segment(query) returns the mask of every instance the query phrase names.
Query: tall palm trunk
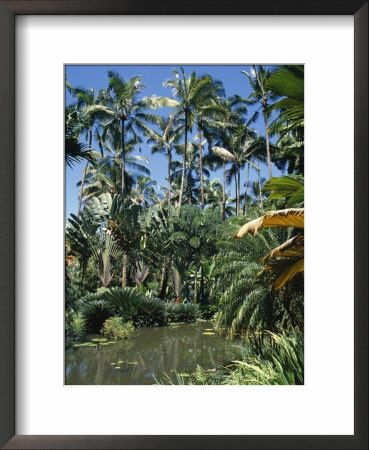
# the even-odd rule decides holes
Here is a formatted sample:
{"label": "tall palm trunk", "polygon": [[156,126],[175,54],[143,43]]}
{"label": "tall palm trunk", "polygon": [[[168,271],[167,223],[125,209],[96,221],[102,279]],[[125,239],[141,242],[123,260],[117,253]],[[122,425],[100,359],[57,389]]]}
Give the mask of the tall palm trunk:
{"label": "tall palm trunk", "polygon": [[204,276],[203,265],[201,262],[201,264],[200,271],[201,269],[200,276],[200,295],[201,303],[205,302],[204,301]]}
{"label": "tall palm trunk", "polygon": [[203,181],[204,183],[203,176],[203,168],[202,149],[202,137],[201,128],[202,127],[198,126],[199,144],[199,164],[200,180],[200,184],[201,204],[201,208],[204,209],[204,190]]}
{"label": "tall palm trunk", "polygon": [[262,192],[261,183],[260,170],[258,170],[258,183],[259,187],[260,203],[260,208],[263,209],[263,201]]}
{"label": "tall palm trunk", "polygon": [[250,163],[248,163],[247,166],[247,173],[246,178],[244,199],[243,214],[246,215],[246,211],[247,197],[248,186],[249,178],[250,167]]}
{"label": "tall palm trunk", "polygon": [[197,267],[195,267],[194,285],[194,302],[196,305],[197,301]]}
{"label": "tall palm trunk", "polygon": [[121,121],[122,131],[122,147],[121,166],[121,193],[123,197],[125,193],[125,141],[124,124],[124,120],[122,117]]}
{"label": "tall palm trunk", "polygon": [[171,147],[169,147],[168,150],[168,212],[170,215],[170,211],[171,195],[171,183],[170,179],[171,175]]}
{"label": "tall palm trunk", "polygon": [[122,288],[125,288],[127,285],[127,256],[126,252],[123,252],[122,259]]}
{"label": "tall palm trunk", "polygon": [[238,209],[239,207],[238,200],[239,202],[238,195],[237,178],[237,171],[234,175],[235,181],[235,185],[236,201],[236,214],[238,214]]}
{"label": "tall palm trunk", "polygon": [[223,175],[222,194],[222,219],[224,222],[226,214],[225,211],[225,206],[226,200],[225,195],[226,177],[226,165],[224,161],[223,164]]}
{"label": "tall palm trunk", "polygon": [[266,100],[263,100],[262,105],[263,103],[263,112],[265,131],[266,142],[267,156],[267,162],[268,166],[269,178],[273,177],[272,176],[272,172],[271,157],[270,150],[269,133],[267,119],[267,114],[265,110],[267,106]]}
{"label": "tall palm trunk", "polygon": [[192,203],[192,202],[191,181],[190,175],[189,175],[187,180],[188,188],[188,204],[191,205]]}
{"label": "tall palm trunk", "polygon": [[[86,161],[85,168],[84,167],[81,183],[81,188],[79,196],[78,205],[77,217],[79,217],[82,204],[83,196],[84,185],[88,167],[89,163],[89,161]],[[90,127],[89,134],[89,151],[92,147],[92,127]]]}
{"label": "tall palm trunk", "polygon": [[182,176],[180,189],[179,202],[179,207],[183,206],[182,205],[182,201],[184,188],[185,170],[186,162],[187,142],[188,137],[187,132],[188,134],[188,130],[187,121],[188,123],[187,110],[185,113],[185,142],[183,159],[182,172]]}
{"label": "tall palm trunk", "polygon": [[237,187],[236,185],[237,193],[237,198],[236,209],[236,213],[239,214],[240,212],[240,168],[241,167],[237,166]]}

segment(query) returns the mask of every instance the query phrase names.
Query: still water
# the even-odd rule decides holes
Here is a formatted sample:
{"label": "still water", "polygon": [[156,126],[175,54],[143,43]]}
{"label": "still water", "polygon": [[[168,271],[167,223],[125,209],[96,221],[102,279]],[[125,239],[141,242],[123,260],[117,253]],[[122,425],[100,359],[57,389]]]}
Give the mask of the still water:
{"label": "still water", "polygon": [[222,365],[227,363],[231,360],[234,349],[234,343],[213,330],[212,322],[202,322],[193,324],[177,324],[165,327],[142,328],[138,330],[134,336],[126,340],[113,344],[94,347],[69,348],[66,352],[65,368],[66,384],[81,385],[104,385],[135,384],[140,385],[155,384],[155,378],[167,383],[165,375],[173,375],[174,371],[185,374],[194,369],[199,365],[204,369],[214,371],[217,365]]}

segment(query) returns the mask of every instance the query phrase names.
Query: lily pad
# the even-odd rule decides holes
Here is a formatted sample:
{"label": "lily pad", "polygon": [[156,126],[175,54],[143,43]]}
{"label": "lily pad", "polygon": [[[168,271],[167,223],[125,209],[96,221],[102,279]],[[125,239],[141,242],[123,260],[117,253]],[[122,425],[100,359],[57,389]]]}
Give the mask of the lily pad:
{"label": "lily pad", "polygon": [[122,360],[117,362],[119,363],[117,364],[123,364],[125,362]]}
{"label": "lily pad", "polygon": [[207,331],[214,331],[213,327],[212,329],[208,328],[204,330]]}
{"label": "lily pad", "polygon": [[206,335],[210,335],[208,336],[212,335],[215,335],[215,333],[213,332],[204,332],[201,334]]}
{"label": "lily pad", "polygon": [[128,362],[128,364],[133,365],[137,365],[138,364],[137,360],[136,362]]}
{"label": "lily pad", "polygon": [[117,363],[111,362],[113,363],[110,363],[111,366],[113,366]]}
{"label": "lily pad", "polygon": [[115,344],[118,342],[114,341],[109,341],[108,344]]}
{"label": "lily pad", "polygon": [[120,369],[120,366],[116,366],[115,369]]}
{"label": "lily pad", "polygon": [[90,342],[106,342],[109,340],[106,338],[95,338],[90,340],[92,341]]}

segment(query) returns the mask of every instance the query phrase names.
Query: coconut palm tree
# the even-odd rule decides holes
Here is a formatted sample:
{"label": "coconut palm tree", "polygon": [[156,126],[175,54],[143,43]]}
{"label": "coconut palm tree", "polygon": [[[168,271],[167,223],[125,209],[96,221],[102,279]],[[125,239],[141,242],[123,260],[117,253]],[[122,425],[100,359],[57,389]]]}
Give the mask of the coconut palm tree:
{"label": "coconut palm tree", "polygon": [[[271,101],[275,100],[278,96],[275,91],[270,89],[267,84],[268,79],[271,73],[271,71],[262,66],[257,66],[253,65],[251,68],[251,74],[245,71],[241,71],[249,80],[252,90],[249,99],[254,103],[260,103],[263,115],[264,121],[266,145],[267,161],[268,166],[269,178],[272,178],[272,167],[270,149],[270,145],[268,124],[268,120],[270,112],[268,108]],[[256,111],[250,121],[256,120],[259,111]]]}
{"label": "coconut palm tree", "polygon": [[237,95],[235,95],[224,99],[220,99],[220,102],[222,109],[221,113],[216,116],[217,120],[215,126],[213,125],[205,130],[205,135],[209,144],[209,150],[208,161],[212,163],[214,168],[222,167],[223,176],[222,177],[222,191],[223,195],[222,210],[222,220],[225,220],[226,216],[226,178],[227,172],[226,167],[230,157],[225,157],[225,155],[212,150],[214,142],[216,147],[224,148],[228,146],[230,133],[236,128],[246,122],[247,106],[249,101]]}
{"label": "coconut palm tree", "polygon": [[255,150],[260,147],[261,141],[257,139],[256,132],[249,129],[245,124],[240,124],[234,129],[230,129],[223,140],[227,147],[227,148],[216,146],[213,147],[213,152],[225,161],[232,162],[231,166],[227,172],[227,179],[230,184],[233,177],[235,179],[236,193],[236,213],[240,214],[240,203],[241,169],[247,164],[249,164],[256,168],[255,164],[250,159],[250,157]]}
{"label": "coconut palm tree", "polygon": [[168,80],[164,83],[164,87],[171,87],[175,98],[151,96],[147,101],[151,108],[155,109],[159,107],[168,107],[172,108],[171,117],[184,119],[184,130],[185,134],[184,147],[182,166],[182,171],[181,186],[179,200],[179,206],[182,205],[184,190],[186,163],[188,140],[188,133],[192,128],[196,114],[197,109],[206,104],[207,98],[213,96],[213,80],[207,75],[198,78],[194,70],[190,76],[186,77],[183,67],[180,67],[179,71],[176,69],[172,70],[176,78]]}
{"label": "coconut palm tree", "polygon": [[[187,145],[185,172],[185,183],[183,186],[183,196],[189,204],[197,204],[200,196],[200,190],[198,184],[200,180],[199,148],[198,144],[191,143]],[[175,180],[183,177],[183,164],[179,161],[172,161],[172,179]],[[183,144],[177,145],[177,150],[180,155],[184,155],[185,149]],[[210,177],[210,171],[204,165],[202,168],[202,172],[206,177]],[[182,180],[181,182],[181,190],[182,188]]]}
{"label": "coconut palm tree", "polygon": [[[94,128],[98,132],[99,122],[99,111],[93,111],[90,107],[101,104],[103,91],[99,91],[95,96],[95,89],[86,89],[76,88],[72,90],[76,98],[76,107],[79,111],[80,117],[80,132],[81,134],[85,133],[85,140],[88,141],[88,149],[92,152],[92,141]],[[77,217],[79,216],[84,195],[84,184],[89,164],[88,159],[82,173],[81,188],[79,193],[78,204]]]}
{"label": "coconut palm tree", "polygon": [[[233,205],[236,200],[230,196],[230,190],[225,192],[225,198],[223,198],[223,188],[220,179],[216,178],[211,180],[206,179],[204,183],[204,195],[207,205],[212,209],[219,208],[221,212],[221,216],[223,219],[223,213],[225,218],[230,216],[235,213],[235,209]],[[222,206],[224,202],[224,207]]]}
{"label": "coconut palm tree", "polygon": [[222,102],[221,98],[224,97],[225,93],[222,82],[213,79],[208,75],[211,80],[211,91],[204,96],[203,101],[198,103],[195,107],[194,114],[198,132],[196,139],[198,140],[199,160],[200,193],[201,203],[202,210],[205,206],[204,197],[204,185],[203,162],[203,146],[206,142],[207,139],[203,140],[203,136],[208,136],[211,128],[218,127],[226,127],[227,125],[226,119],[228,114],[227,109],[221,104]]}
{"label": "coconut palm tree", "polygon": [[178,121],[170,117],[167,118],[157,117],[157,125],[160,131],[156,131],[146,126],[145,134],[148,135],[147,142],[154,145],[151,146],[151,154],[161,153],[165,153],[168,161],[168,169],[167,176],[168,184],[167,193],[168,205],[170,205],[171,193],[171,174],[172,152],[175,147],[180,141],[183,135],[184,129],[183,125],[178,124]]}
{"label": "coconut palm tree", "polygon": [[151,177],[147,176],[139,176],[136,180],[135,186],[130,193],[130,197],[133,204],[137,204],[146,207],[150,204],[155,204],[159,202],[159,198],[156,192],[155,187],[157,186],[157,182],[152,179]]}
{"label": "coconut palm tree", "polygon": [[126,193],[125,173],[126,169],[127,136],[130,136],[135,142],[139,149],[141,141],[138,132],[144,129],[145,120],[150,120],[150,114],[145,113],[146,104],[143,100],[139,100],[139,95],[145,87],[141,82],[141,77],[137,76],[127,80],[122,79],[118,73],[112,71],[108,71],[109,82],[108,87],[103,97],[104,104],[89,107],[91,112],[99,111],[104,115],[105,120],[102,124],[104,131],[102,135],[103,142],[109,132],[115,133],[119,132],[121,144],[120,146],[121,150],[120,156],[121,164],[121,192],[123,197]]}
{"label": "coconut palm tree", "polygon": [[[86,175],[84,193],[85,199],[100,195],[104,192],[108,192],[115,194],[121,192],[121,178],[119,174],[121,171],[121,142],[119,130],[115,128],[107,132],[104,141],[99,134],[97,137],[100,147],[104,153],[104,156],[99,158],[94,167],[89,167]],[[146,165],[150,163],[146,157],[139,155],[131,155],[135,147],[135,140],[131,139],[126,143],[125,168],[124,177],[126,189],[126,200],[129,200],[129,196],[130,190],[135,180],[139,174],[150,175],[150,171]],[[76,184],[81,187],[82,180]]]}

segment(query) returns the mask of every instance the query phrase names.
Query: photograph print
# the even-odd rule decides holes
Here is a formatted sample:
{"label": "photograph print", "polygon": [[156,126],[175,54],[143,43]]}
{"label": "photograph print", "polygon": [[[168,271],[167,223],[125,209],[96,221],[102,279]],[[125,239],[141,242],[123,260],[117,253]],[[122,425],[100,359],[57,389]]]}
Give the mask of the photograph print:
{"label": "photograph print", "polygon": [[304,65],[187,65],[65,65],[65,385],[304,385]]}

